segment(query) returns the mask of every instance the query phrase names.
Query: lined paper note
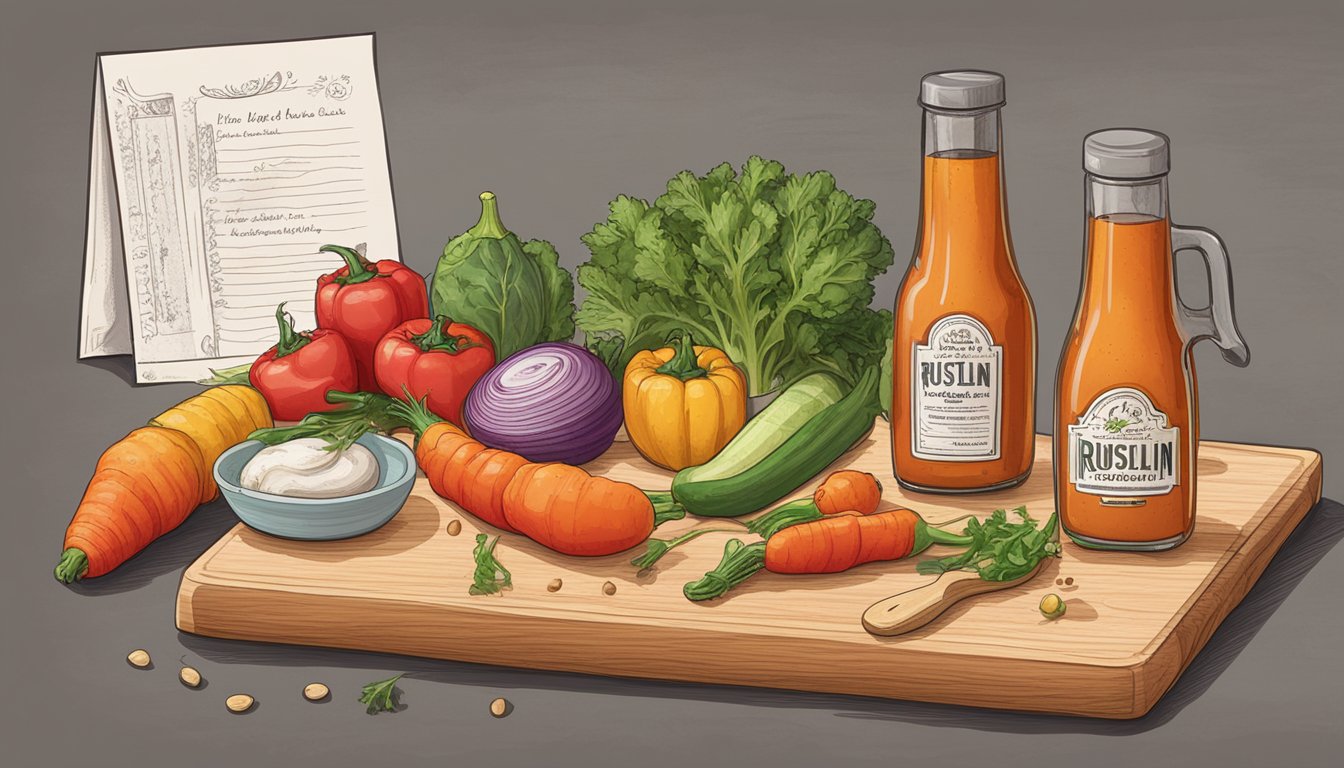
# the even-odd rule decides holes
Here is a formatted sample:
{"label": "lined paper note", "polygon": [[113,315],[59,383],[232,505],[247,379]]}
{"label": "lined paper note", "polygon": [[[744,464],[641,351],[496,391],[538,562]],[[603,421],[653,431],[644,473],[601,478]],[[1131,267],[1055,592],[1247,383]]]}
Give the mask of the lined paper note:
{"label": "lined paper note", "polygon": [[300,329],[313,328],[316,277],[343,265],[338,256],[317,250],[324,244],[365,245],[370,259],[399,259],[390,181],[374,67],[371,35],[329,39],[101,56],[101,77],[121,225],[132,342],[139,381],[171,381],[200,378],[213,369],[249,361],[277,340],[276,307],[282,301]]}

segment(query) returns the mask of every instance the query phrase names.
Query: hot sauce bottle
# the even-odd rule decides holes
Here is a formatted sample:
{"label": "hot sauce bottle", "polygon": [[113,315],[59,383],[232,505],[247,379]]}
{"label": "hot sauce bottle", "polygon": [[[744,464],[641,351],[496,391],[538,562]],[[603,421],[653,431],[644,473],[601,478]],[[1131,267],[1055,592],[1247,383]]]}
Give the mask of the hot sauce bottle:
{"label": "hot sauce bottle", "polygon": [[1034,307],[1017,268],[1010,235],[1004,191],[1000,111],[1004,104],[1004,77],[996,73],[969,70],[929,74],[922,79],[920,101],[924,111],[921,219],[914,254],[898,292],[894,312],[892,446],[895,477],[903,487],[917,491],[959,493],[1007,488],[1025,481],[1034,459],[1034,411],[1037,338]]}
{"label": "hot sauce bottle", "polygon": [[[1214,339],[1230,363],[1246,366],[1250,355],[1233,318],[1229,262],[1222,241],[1212,231],[1170,224],[1168,210],[1169,139],[1161,133],[1115,128],[1090,134],[1084,141],[1086,238],[1082,286],[1074,320],[1060,359],[1056,392],[1054,436],[1054,477],[1056,504],[1064,531],[1079,545],[1096,549],[1165,550],[1188,539],[1194,528],[1199,421],[1192,345],[1203,338]],[[1193,249],[1203,254],[1210,274],[1210,306],[1196,311],[1182,302],[1176,292],[1173,251]]]}

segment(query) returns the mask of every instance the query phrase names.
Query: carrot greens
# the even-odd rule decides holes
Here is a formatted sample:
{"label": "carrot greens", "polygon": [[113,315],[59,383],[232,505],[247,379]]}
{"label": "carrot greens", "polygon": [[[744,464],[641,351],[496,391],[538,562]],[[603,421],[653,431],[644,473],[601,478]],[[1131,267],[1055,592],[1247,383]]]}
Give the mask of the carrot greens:
{"label": "carrot greens", "polygon": [[673,539],[664,540],[650,538],[647,542],[647,548],[641,555],[633,559],[631,563],[642,571],[650,568],[670,550],[688,542],[704,534],[714,532],[737,532],[736,529],[710,528],[704,528],[691,531]]}
{"label": "carrot greens", "polygon": [[922,574],[941,574],[951,570],[968,570],[977,572],[986,581],[1009,581],[1027,574],[1045,557],[1059,557],[1060,547],[1056,533],[1057,513],[1051,515],[1043,528],[1037,529],[1035,520],[1028,515],[1025,507],[1018,507],[1012,511],[1017,520],[1010,519],[1006,510],[996,510],[983,522],[972,517],[963,532],[972,539],[972,544],[961,554],[940,559],[925,560],[917,564],[916,571]]}
{"label": "carrot greens", "polygon": [[348,448],[365,433],[371,431],[386,433],[407,425],[393,407],[398,401],[385,395],[370,393],[349,393],[332,390],[325,395],[328,402],[342,406],[330,411],[310,413],[296,424],[258,430],[250,434],[247,438],[258,440],[267,445],[275,445],[299,438],[322,438],[328,443],[328,450],[342,450]]}
{"label": "carrot greens", "polygon": [[496,594],[512,586],[511,574],[493,554],[499,539],[498,535],[492,540],[485,534],[478,534],[473,552],[476,565],[473,574],[473,583],[469,590],[469,594],[476,595]]}

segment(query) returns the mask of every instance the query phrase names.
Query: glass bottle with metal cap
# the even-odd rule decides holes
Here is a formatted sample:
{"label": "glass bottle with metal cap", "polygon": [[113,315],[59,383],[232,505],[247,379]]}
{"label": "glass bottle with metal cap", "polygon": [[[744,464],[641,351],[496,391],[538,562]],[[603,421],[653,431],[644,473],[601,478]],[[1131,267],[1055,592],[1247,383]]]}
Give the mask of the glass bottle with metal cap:
{"label": "glass bottle with metal cap", "polygon": [[[1214,339],[1228,362],[1244,367],[1250,355],[1234,321],[1228,257],[1220,237],[1207,229],[1170,225],[1168,211],[1169,142],[1164,134],[1144,130],[1114,129],[1091,133],[1084,141],[1086,240],[1082,283],[1074,321],[1061,355],[1056,390],[1054,437],[1054,478],[1056,503],[1064,530],[1077,544],[1096,549],[1161,550],[1177,546],[1190,536],[1194,527],[1199,422],[1192,345],[1204,338]],[[1209,266],[1210,306],[1191,310],[1176,293],[1173,252],[1186,249],[1200,252]]]}
{"label": "glass bottle with metal cap", "polygon": [[1036,354],[1036,324],[1033,304],[1019,273],[1011,243],[1004,189],[1000,111],[1005,103],[1003,75],[969,70],[929,74],[921,82],[920,104],[923,108],[923,165],[920,227],[913,255],[898,292],[894,308],[892,439],[894,474],[902,486],[916,491],[962,493],[1011,487],[1025,481],[1033,464]]}

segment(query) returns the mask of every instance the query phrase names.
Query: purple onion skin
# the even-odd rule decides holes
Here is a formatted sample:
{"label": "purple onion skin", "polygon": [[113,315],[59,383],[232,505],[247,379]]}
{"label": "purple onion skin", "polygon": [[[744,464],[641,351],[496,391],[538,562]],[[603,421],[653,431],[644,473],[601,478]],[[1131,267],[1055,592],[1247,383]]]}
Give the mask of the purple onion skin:
{"label": "purple onion skin", "polygon": [[602,361],[582,346],[561,342],[539,344],[515,353],[488,371],[470,390],[464,406],[464,418],[472,436],[491,448],[514,452],[533,462],[561,462],[578,466],[598,458],[611,446],[623,420],[620,387]]}

